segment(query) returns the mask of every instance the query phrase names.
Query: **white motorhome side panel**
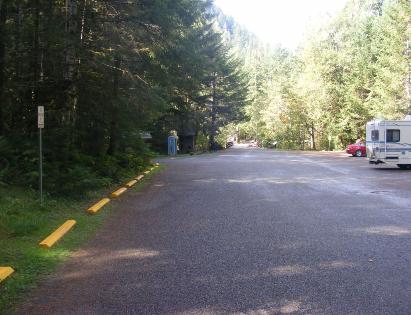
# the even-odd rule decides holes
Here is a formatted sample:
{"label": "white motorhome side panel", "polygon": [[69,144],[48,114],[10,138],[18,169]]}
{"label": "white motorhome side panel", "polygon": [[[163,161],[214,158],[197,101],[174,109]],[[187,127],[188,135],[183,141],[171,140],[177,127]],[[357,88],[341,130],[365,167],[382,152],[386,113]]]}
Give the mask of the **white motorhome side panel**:
{"label": "white motorhome side panel", "polygon": [[400,166],[411,165],[411,121],[405,120],[400,121],[380,120],[376,120],[368,123],[366,128],[367,154],[370,163],[375,164],[386,163]]}

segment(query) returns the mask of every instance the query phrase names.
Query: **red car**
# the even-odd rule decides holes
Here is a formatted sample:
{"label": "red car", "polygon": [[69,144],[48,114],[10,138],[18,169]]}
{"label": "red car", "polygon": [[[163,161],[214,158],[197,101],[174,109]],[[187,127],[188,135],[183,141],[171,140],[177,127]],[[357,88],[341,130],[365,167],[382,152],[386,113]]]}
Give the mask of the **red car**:
{"label": "red car", "polygon": [[353,155],[351,156],[364,157],[366,156],[366,146],[364,142],[357,142],[353,144],[349,144],[346,149],[346,151],[347,153]]}

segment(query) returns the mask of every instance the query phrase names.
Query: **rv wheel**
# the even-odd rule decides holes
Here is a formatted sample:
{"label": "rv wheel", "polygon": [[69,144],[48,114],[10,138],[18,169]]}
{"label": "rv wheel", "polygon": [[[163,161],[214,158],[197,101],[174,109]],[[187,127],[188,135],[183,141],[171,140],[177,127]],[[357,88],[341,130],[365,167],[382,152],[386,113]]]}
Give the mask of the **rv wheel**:
{"label": "rv wheel", "polygon": [[360,150],[358,150],[355,152],[355,156],[360,157],[362,156],[362,151]]}

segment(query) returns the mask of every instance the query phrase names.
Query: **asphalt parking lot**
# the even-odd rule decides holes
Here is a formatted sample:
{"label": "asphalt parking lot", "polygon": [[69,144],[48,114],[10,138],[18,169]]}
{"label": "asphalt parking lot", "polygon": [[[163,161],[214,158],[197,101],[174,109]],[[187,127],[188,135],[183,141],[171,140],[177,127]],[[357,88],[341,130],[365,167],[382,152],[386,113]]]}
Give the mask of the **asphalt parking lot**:
{"label": "asphalt parking lot", "polygon": [[411,307],[411,171],[369,165],[366,158],[355,158],[343,153],[280,151],[235,147],[226,151],[198,156],[162,159],[167,166],[164,172],[156,175],[151,183],[141,191],[131,193],[118,204],[115,213],[93,239],[79,250],[34,292],[20,310],[19,314],[410,314]]}

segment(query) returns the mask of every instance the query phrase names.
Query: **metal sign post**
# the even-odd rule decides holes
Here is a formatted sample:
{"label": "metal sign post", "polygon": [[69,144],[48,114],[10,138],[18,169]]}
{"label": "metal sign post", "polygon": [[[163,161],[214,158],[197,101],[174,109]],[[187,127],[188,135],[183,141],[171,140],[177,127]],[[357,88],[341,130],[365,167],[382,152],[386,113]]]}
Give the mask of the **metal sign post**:
{"label": "metal sign post", "polygon": [[39,139],[39,180],[40,200],[42,206],[43,204],[43,164],[42,143],[42,130],[44,127],[44,106],[38,106],[38,119]]}

